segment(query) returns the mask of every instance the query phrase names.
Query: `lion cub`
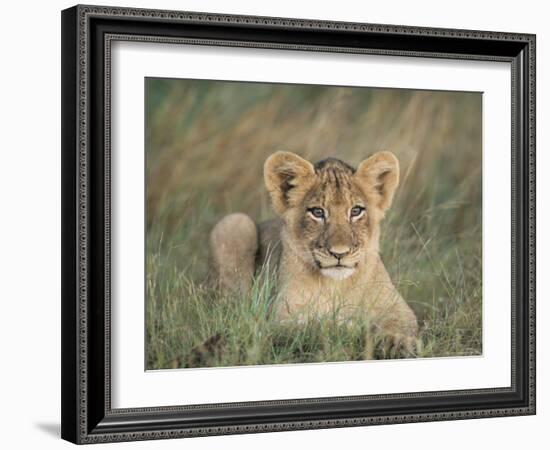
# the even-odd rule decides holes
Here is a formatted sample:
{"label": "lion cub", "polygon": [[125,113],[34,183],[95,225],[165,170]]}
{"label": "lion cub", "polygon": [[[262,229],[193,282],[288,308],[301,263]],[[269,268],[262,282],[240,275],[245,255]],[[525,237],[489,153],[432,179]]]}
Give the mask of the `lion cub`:
{"label": "lion cub", "polygon": [[264,180],[278,218],[258,225],[246,214],[231,214],[222,219],[212,230],[210,242],[214,266],[221,286],[230,290],[246,292],[251,287],[255,270],[269,259],[276,265],[278,297],[274,312],[279,320],[301,320],[306,316],[335,314],[345,322],[364,314],[375,330],[390,341],[393,345],[410,352],[416,343],[417,321],[414,313],[394,287],[379,255],[380,224],[385,212],[391,205],[399,180],[399,162],[391,152],[380,152],[363,161],[356,169],[337,159],[329,158],[314,164],[290,152],[276,152],[267,159],[264,166]]}

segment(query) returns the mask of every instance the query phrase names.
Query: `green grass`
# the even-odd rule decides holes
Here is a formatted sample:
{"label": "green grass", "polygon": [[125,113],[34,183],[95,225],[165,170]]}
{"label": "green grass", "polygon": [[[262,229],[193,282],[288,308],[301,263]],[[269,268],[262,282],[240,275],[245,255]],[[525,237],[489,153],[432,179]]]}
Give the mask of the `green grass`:
{"label": "green grass", "polygon": [[397,288],[417,313],[421,329],[419,357],[475,355],[482,353],[481,180],[481,99],[480,94],[372,89],[355,89],[151,79],[147,81],[147,217],[146,352],[148,369],[156,369],[187,366],[192,349],[218,334],[223,341],[220,351],[193,366],[224,366],[358,360],[381,356],[375,337],[368,335],[365,318],[343,325],[331,317],[293,325],[277,323],[268,313],[271,304],[276,301],[271,277],[259,277],[251,297],[237,299],[206,284],[208,269],[208,234],[213,225],[226,213],[242,211],[261,221],[273,216],[262,180],[262,164],[274,150],[288,149],[314,161],[333,155],[355,165],[377,150],[392,150],[400,159],[402,178],[394,203],[383,224],[381,255]]}

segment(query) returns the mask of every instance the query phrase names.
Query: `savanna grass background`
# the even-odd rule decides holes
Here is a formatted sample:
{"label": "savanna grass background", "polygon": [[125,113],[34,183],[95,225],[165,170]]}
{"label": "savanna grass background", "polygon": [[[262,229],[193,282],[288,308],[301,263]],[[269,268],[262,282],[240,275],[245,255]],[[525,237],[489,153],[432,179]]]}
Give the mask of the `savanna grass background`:
{"label": "savanna grass background", "polygon": [[[277,324],[268,314],[269,303],[276,300],[270,278],[257,282],[250,298],[233,298],[205,283],[208,273],[208,234],[215,223],[228,212],[246,212],[259,221],[273,217],[262,175],[263,161],[276,150],[290,150],[314,162],[332,155],[354,165],[379,150],[391,150],[399,158],[402,179],[393,204],[382,225],[381,256],[398,290],[416,312],[421,328],[418,357],[479,355],[482,351],[481,93],[334,87],[148,78],[146,82],[146,278],[146,360],[148,369],[340,361],[379,357],[377,342],[370,342],[362,321],[343,327],[330,317],[297,326]],[[192,348],[219,339],[206,357],[193,358]]]}

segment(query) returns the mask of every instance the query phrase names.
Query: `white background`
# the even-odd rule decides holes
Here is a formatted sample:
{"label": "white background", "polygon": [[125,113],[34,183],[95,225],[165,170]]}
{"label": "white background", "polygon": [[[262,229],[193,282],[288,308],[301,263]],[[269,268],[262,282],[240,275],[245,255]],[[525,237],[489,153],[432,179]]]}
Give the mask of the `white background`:
{"label": "white background", "polygon": [[[1,131],[3,156],[0,177],[2,201],[0,260],[2,314],[0,316],[1,370],[0,375],[1,422],[0,443],[5,448],[60,448],[71,445],[59,440],[60,354],[60,60],[60,9],[71,6],[71,2],[54,0],[49,2],[32,2],[4,5],[2,35]],[[550,339],[550,329],[542,325],[550,310],[545,300],[550,291],[541,284],[550,268],[542,253],[550,250],[548,238],[542,234],[550,227],[548,207],[540,200],[538,212],[538,271],[540,282],[538,309],[539,325],[538,336],[538,416],[314,431],[206,438],[189,440],[116,444],[120,448],[229,448],[242,449],[262,447],[271,448],[381,446],[392,448],[455,449],[490,447],[504,449],[528,446],[541,449],[546,438],[545,427],[549,420],[550,392],[547,386],[549,353],[545,345]],[[550,179],[543,174],[550,161],[546,150],[550,145],[546,124],[550,119],[550,90],[543,80],[550,78],[548,47],[550,39],[544,2],[484,2],[464,0],[443,5],[440,1],[337,2],[295,1],[260,2],[233,0],[229,3],[221,0],[140,1],[122,2],[111,0],[107,4],[235,13],[462,28],[531,32],[538,34],[538,93],[537,98],[539,199],[550,187]]]}

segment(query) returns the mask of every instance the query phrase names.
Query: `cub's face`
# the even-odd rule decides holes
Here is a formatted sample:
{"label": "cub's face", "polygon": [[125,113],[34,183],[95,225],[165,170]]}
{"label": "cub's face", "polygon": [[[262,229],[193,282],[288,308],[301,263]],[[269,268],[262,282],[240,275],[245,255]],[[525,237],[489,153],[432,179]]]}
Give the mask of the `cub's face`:
{"label": "cub's face", "polygon": [[264,177],[275,211],[284,219],[286,240],[292,250],[310,269],[335,280],[342,280],[352,275],[365,261],[367,254],[378,251],[380,221],[391,204],[399,178],[398,162],[394,155],[388,152],[377,153],[361,163],[356,170],[340,160],[330,158],[313,165],[295,154],[287,152],[277,152],[267,159],[264,168]]}

